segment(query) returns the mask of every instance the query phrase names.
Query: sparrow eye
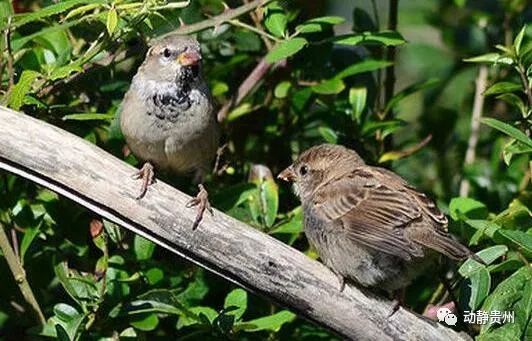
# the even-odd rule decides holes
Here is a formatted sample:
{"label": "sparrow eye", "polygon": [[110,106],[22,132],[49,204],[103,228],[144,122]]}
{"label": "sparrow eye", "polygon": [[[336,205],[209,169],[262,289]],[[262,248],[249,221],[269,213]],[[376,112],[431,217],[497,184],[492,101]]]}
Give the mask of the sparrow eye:
{"label": "sparrow eye", "polygon": [[303,176],[307,174],[308,172],[308,167],[305,165],[301,166],[299,169],[299,173]]}
{"label": "sparrow eye", "polygon": [[163,51],[163,55],[165,58],[169,58],[171,55],[171,51],[167,48],[166,47]]}

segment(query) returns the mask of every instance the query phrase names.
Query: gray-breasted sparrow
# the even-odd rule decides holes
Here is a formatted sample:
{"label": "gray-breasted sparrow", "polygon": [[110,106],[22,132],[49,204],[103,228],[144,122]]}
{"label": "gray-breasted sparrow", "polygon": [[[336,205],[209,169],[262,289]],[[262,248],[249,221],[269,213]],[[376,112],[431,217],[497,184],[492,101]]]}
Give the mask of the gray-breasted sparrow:
{"label": "gray-breasted sparrow", "polygon": [[[202,76],[200,46],[195,38],[184,36],[170,36],[155,42],[149,49],[145,59],[139,68],[123,101],[120,121],[121,129],[128,145],[133,154],[146,162],[136,176],[143,179],[139,199],[144,196],[154,176],[153,167],[180,174],[195,172],[195,182],[201,183],[205,175],[209,172],[211,163],[216,153],[219,141],[219,127],[215,117],[213,101],[208,86]],[[190,205],[199,205],[199,212],[194,227],[198,224],[205,209],[209,209],[206,192],[200,184],[200,192]]]}
{"label": "gray-breasted sparrow", "polygon": [[355,151],[337,145],[323,144],[309,149],[302,153],[294,163],[279,174],[279,179],[294,182],[296,194],[301,198],[304,215],[304,231],[311,244],[315,247],[324,264],[339,276],[342,289],[346,278],[365,287],[377,287],[391,293],[408,285],[413,278],[429,265],[436,251],[456,260],[460,260],[473,255],[469,249],[453,239],[447,232],[447,219],[426,195],[417,191],[403,179],[389,170],[366,165]]}

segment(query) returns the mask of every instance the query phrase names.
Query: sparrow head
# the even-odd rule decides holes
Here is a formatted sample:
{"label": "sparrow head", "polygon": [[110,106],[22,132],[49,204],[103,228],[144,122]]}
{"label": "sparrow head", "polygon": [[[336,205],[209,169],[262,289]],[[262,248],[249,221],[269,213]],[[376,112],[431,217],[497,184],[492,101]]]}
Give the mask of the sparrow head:
{"label": "sparrow head", "polygon": [[322,144],[311,148],[305,151],[297,158],[295,162],[280,173],[277,178],[293,183],[296,194],[302,199],[311,197],[316,189],[333,179],[343,175],[364,164],[364,162],[355,151],[351,150],[339,145],[327,144]]}
{"label": "sparrow head", "polygon": [[199,80],[201,76],[201,56],[200,45],[196,39],[192,37],[177,35],[172,35],[159,40],[155,41],[148,51],[145,62],[142,67],[146,77],[151,80],[165,82],[172,82],[181,83],[179,82],[193,83]]}

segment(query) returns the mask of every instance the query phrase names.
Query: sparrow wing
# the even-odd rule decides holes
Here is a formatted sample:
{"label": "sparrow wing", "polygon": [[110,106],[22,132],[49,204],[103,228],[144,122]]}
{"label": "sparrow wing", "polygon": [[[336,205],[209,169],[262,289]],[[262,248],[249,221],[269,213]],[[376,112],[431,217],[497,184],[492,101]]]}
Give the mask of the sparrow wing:
{"label": "sparrow wing", "polygon": [[314,198],[314,209],[319,216],[327,221],[336,222],[346,230],[347,236],[355,242],[376,250],[398,256],[409,261],[412,256],[420,258],[423,254],[422,247],[405,236],[405,227],[414,221],[423,219],[422,209],[417,204],[404,186],[405,182],[394,173],[392,178],[387,172],[381,172],[379,168],[360,167],[348,175],[337,178],[318,190]]}

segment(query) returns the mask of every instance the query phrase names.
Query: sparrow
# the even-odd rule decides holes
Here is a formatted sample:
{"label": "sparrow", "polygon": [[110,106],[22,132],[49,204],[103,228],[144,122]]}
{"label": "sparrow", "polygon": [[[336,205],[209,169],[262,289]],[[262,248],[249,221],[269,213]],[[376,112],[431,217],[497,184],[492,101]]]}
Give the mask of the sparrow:
{"label": "sparrow", "polygon": [[391,294],[405,287],[435,260],[438,252],[454,260],[462,260],[473,255],[471,251],[451,237],[447,230],[447,219],[430,198],[418,191],[398,175],[384,168],[368,166],[355,151],[338,145],[322,144],[304,151],[295,162],[279,174],[277,178],[294,183],[294,188],[302,203],[304,230],[306,237],[315,248],[322,262],[338,276],[341,291],[346,279],[365,287],[381,289]]}
{"label": "sparrow", "polygon": [[123,100],[120,121],[121,129],[129,148],[134,155],[145,162],[142,167],[133,177],[143,180],[138,200],[145,195],[149,185],[154,182],[154,168],[178,174],[194,173],[194,181],[199,184],[199,194],[186,206],[198,206],[198,215],[194,224],[194,229],[198,225],[205,209],[211,210],[207,198],[207,192],[201,184],[217,152],[220,133],[214,110],[214,103],[208,86],[202,74],[200,46],[196,39],[186,36],[174,35],[155,41],[147,52],[145,59],[139,68]]}

